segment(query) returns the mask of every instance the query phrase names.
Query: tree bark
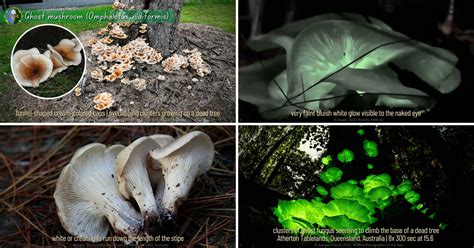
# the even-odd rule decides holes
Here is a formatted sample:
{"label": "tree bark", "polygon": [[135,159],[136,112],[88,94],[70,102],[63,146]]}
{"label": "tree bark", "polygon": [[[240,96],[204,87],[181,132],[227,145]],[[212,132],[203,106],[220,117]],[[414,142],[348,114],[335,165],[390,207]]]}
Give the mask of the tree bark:
{"label": "tree bark", "polygon": [[[177,30],[183,4],[183,0],[122,0],[120,1],[130,7],[134,6],[136,10],[142,10],[146,9],[155,10],[173,10],[175,15],[174,22],[152,23],[148,23],[148,34],[150,46],[159,52],[165,57],[167,57],[178,50],[181,43],[181,38],[180,38]],[[136,38],[138,34],[138,28],[130,29],[129,35],[132,39]]]}
{"label": "tree bark", "polygon": [[149,27],[150,27],[148,34],[150,39],[150,45],[166,57],[173,53],[177,51],[181,43],[181,39],[179,35],[177,30],[180,17],[181,11],[183,4],[183,0],[151,0],[149,5],[149,9],[163,9],[161,10],[172,9],[175,14],[175,18],[174,22],[154,23],[150,23]]}

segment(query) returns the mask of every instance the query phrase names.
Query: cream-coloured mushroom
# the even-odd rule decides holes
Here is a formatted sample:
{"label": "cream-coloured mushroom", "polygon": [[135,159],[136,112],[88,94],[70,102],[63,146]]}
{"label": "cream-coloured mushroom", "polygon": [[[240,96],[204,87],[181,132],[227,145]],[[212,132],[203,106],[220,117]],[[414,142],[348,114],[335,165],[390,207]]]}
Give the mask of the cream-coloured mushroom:
{"label": "cream-coloured mushroom", "polygon": [[143,137],[134,141],[118,154],[115,166],[115,170],[119,184],[119,189],[123,196],[128,199],[133,198],[137,203],[144,220],[146,231],[157,223],[161,223],[161,218],[147,171],[147,154],[152,150],[160,147],[158,143],[153,139],[149,137]]}
{"label": "cream-coloured mushroom", "polygon": [[92,78],[98,81],[102,81],[104,80],[103,71],[101,69],[97,68],[93,70],[92,70],[90,74]]}
{"label": "cream-coloured mushroom", "polygon": [[101,241],[107,235],[109,228],[109,223],[118,234],[132,236],[136,236],[141,230],[143,222],[138,212],[123,198],[118,189],[118,185],[114,169],[115,159],[118,154],[125,146],[119,145],[115,145],[107,148],[102,144],[94,143],[85,146],[77,150],[70,162],[62,171],[57,183],[54,197],[61,223],[66,230],[73,235],[80,237],[93,242]]}
{"label": "cream-coloured mushroom", "polygon": [[80,87],[76,87],[75,90],[75,95],[78,97],[82,95],[82,89]]}
{"label": "cream-coloured mushroom", "polygon": [[26,87],[38,87],[40,83],[46,81],[50,76],[53,70],[53,63],[50,58],[46,56],[39,53],[38,49],[35,48],[27,50],[20,50],[15,53],[12,58],[13,69],[13,73],[19,84]]}
{"label": "cream-coloured mushroom", "polygon": [[166,219],[171,219],[177,214],[177,208],[187,197],[194,182],[197,177],[206,173],[210,168],[212,164],[214,156],[214,146],[209,136],[203,132],[199,131],[194,131],[179,138],[162,148],[153,149],[150,153],[151,157],[159,162],[154,165],[156,169],[161,169],[165,180],[165,186],[162,201],[163,214]]}
{"label": "cream-coloured mushroom", "polygon": [[56,74],[61,72],[67,69],[68,66],[65,63],[63,59],[59,54],[55,53],[53,53],[49,50],[46,51],[42,54],[47,57],[52,61],[53,65],[52,72],[50,76],[51,78],[55,76]]}
{"label": "cream-coloured mushroom", "polygon": [[64,62],[67,66],[72,65],[76,66],[79,65],[82,61],[82,55],[81,53],[82,47],[77,39],[63,39],[55,46],[47,45],[48,49],[56,56],[61,56]]}
{"label": "cream-coloured mushroom", "polygon": [[101,111],[107,109],[108,109],[113,106],[114,101],[112,97],[112,94],[107,92],[103,92],[94,97],[94,98],[93,102],[95,103],[94,108],[97,110]]}

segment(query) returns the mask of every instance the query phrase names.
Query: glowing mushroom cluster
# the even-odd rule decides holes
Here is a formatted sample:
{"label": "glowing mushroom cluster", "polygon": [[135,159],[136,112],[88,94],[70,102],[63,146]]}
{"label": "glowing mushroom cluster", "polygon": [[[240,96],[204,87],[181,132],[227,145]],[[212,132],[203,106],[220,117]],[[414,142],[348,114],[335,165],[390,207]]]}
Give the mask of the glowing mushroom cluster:
{"label": "glowing mushroom cluster", "polygon": [[[177,213],[177,208],[187,197],[196,178],[206,173],[211,167],[214,156],[214,148],[213,143],[207,134],[199,131],[194,131],[176,139],[171,136],[158,134],[137,139],[128,146],[118,145],[107,147],[102,144],[95,143],[87,145],[77,150],[70,162],[62,171],[57,183],[54,195],[59,217],[64,228],[71,234],[92,242],[100,241],[106,237],[110,226],[114,229],[116,235],[137,236],[151,233],[159,230],[162,220],[172,220]],[[136,202],[136,208],[131,202]]]}
{"label": "glowing mushroom cluster", "polygon": [[20,50],[16,51],[12,58],[13,72],[20,85],[27,87],[37,87],[48,79],[65,70],[70,66],[78,66],[82,61],[82,55],[81,53],[82,47],[78,40],[74,38],[75,39],[62,39],[56,46],[47,45],[48,50],[41,54],[38,48],[32,48],[28,50]]}

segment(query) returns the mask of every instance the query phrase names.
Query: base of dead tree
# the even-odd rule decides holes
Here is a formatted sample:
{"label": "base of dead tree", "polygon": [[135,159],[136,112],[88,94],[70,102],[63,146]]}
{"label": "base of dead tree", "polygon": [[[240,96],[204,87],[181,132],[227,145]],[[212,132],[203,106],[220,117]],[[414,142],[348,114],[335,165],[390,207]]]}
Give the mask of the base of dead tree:
{"label": "base of dead tree", "polygon": [[[82,95],[78,97],[73,93],[56,100],[39,100],[25,93],[18,87],[14,87],[11,97],[12,105],[19,111],[57,111],[64,114],[63,116],[51,116],[47,114],[43,116],[35,115],[18,117],[19,121],[30,122],[169,122],[234,122],[235,115],[235,36],[216,28],[195,24],[180,24],[179,31],[182,38],[181,50],[197,48],[202,53],[202,57],[212,70],[211,74],[200,78],[190,69],[184,69],[170,73],[165,73],[160,65],[149,65],[136,63],[136,68],[130,76],[143,78],[147,80],[148,88],[143,91],[138,91],[129,85],[121,84],[119,80],[112,82],[98,82],[90,78],[90,71],[97,66],[92,58],[88,58],[87,65],[87,72],[82,81]],[[93,99],[98,93],[107,92],[111,93],[115,102],[112,108],[102,113],[94,110]],[[78,35],[83,43],[95,35],[96,31],[85,31]],[[165,75],[166,81],[157,81],[158,75]],[[86,52],[90,57],[90,48],[86,48]],[[193,78],[198,79],[197,83]],[[91,116],[92,112],[96,116]]]}

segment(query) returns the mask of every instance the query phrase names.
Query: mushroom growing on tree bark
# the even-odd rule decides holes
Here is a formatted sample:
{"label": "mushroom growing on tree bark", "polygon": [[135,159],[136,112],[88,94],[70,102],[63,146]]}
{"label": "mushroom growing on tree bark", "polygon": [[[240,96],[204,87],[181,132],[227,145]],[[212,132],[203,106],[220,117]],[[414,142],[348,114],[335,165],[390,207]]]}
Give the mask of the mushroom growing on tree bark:
{"label": "mushroom growing on tree bark", "polygon": [[63,226],[68,232],[76,236],[85,238],[89,241],[96,242],[100,241],[107,235],[109,228],[109,223],[117,233],[131,236],[135,236],[141,232],[143,222],[138,212],[123,198],[118,189],[117,177],[114,170],[115,160],[118,154],[125,146],[120,145],[116,145],[106,148],[104,144],[94,143],[80,148],[74,155],[70,162],[62,171],[57,183],[54,195],[55,202],[58,210],[58,215]]}
{"label": "mushroom growing on tree bark", "polygon": [[[183,0],[120,0],[120,2],[129,8],[133,8],[137,10],[173,10],[175,15],[173,22],[165,22],[161,23],[155,22],[148,23],[149,30],[147,31],[148,35],[151,47],[152,47],[162,54],[164,57],[168,57],[172,53],[176,52],[180,45],[180,38],[177,29],[183,4]],[[139,35],[139,25],[135,25],[133,28],[130,28],[128,36],[133,40]]]}
{"label": "mushroom growing on tree bark", "polygon": [[203,132],[199,131],[193,131],[177,139],[163,148],[153,149],[150,153],[151,157],[158,161],[155,169],[161,169],[165,180],[165,186],[163,190],[163,195],[161,205],[164,216],[166,220],[172,220],[177,212],[177,207],[186,199],[193,184],[196,178],[206,173],[211,167],[214,157],[214,146],[209,136]]}

